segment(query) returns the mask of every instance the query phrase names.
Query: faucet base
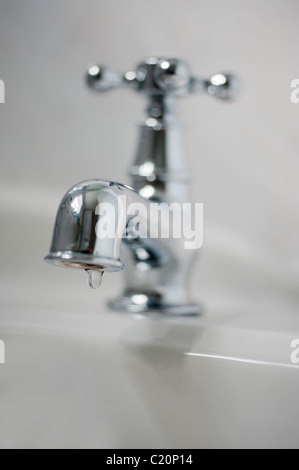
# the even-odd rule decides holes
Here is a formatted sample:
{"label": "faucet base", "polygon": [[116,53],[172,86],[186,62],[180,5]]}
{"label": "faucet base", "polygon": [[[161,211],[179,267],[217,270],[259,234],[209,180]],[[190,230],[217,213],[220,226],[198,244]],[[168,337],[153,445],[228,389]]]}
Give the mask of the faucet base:
{"label": "faucet base", "polygon": [[201,314],[201,309],[199,305],[194,303],[186,304],[168,304],[150,294],[146,294],[139,292],[137,293],[132,293],[111,301],[107,305],[112,309],[118,311],[123,311],[133,313],[158,312],[162,313],[166,313],[172,315],[197,315]]}

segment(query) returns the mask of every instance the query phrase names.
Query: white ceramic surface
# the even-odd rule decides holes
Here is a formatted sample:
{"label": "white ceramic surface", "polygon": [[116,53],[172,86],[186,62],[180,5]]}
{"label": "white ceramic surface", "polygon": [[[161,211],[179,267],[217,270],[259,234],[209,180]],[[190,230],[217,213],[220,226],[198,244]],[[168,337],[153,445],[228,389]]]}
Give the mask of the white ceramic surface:
{"label": "white ceramic surface", "polygon": [[[270,273],[264,262],[249,264],[247,257],[237,258],[248,271],[240,281],[233,257],[219,257],[219,251],[210,249],[202,256],[201,269],[206,269],[207,274],[217,266],[225,271],[236,287],[234,292],[227,292],[215,283],[214,290],[200,281],[199,270],[194,277],[194,294],[203,302],[204,312],[200,317],[186,318],[145,315],[116,314],[107,310],[104,304],[120,290],[122,273],[106,275],[98,292],[88,288],[84,272],[54,268],[43,263],[43,255],[47,248],[46,240],[51,229],[48,218],[20,211],[14,206],[12,197],[9,211],[2,207],[2,241],[9,248],[1,253],[0,263],[8,268],[0,270],[1,292],[0,337],[6,343],[6,365],[0,365],[0,448],[79,447],[123,448],[208,447],[298,447],[299,413],[296,405],[299,389],[299,367],[291,363],[291,341],[299,336],[298,304],[287,283],[279,283],[279,271]],[[10,250],[10,242],[18,228],[22,228],[22,244],[17,244]],[[22,192],[23,207],[29,207],[29,195]]]}
{"label": "white ceramic surface", "polygon": [[187,319],[131,316],[109,313],[102,310],[98,315],[24,310],[7,312],[1,331],[7,347],[7,364],[1,367],[0,447],[62,447],[139,448],[298,447],[299,413],[296,405],[299,391],[299,368],[290,364],[290,344],[294,334],[283,332],[264,332],[241,328],[208,326],[203,319]]}

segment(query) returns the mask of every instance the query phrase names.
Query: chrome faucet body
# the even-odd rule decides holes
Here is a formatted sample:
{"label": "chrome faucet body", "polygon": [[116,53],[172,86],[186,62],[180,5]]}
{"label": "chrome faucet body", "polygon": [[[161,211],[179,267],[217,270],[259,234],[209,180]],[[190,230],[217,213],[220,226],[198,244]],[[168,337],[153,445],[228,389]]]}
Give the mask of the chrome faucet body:
{"label": "chrome faucet body", "polygon": [[[191,76],[188,66],[182,61],[175,59],[148,58],[140,64],[135,72],[128,72],[122,75],[97,65],[90,66],[87,73],[87,84],[95,91],[103,92],[123,86],[128,86],[147,96],[148,102],[145,121],[140,128],[140,135],[134,162],[130,168],[131,184],[133,189],[120,184],[99,179],[80,183],[76,185],[65,195],[58,210],[50,252],[45,259],[51,263],[73,268],[79,268],[91,271],[113,271],[122,269],[124,265],[126,270],[124,291],[121,297],[110,302],[110,306],[115,309],[133,312],[156,311],[177,314],[195,314],[199,312],[198,306],[189,299],[189,281],[192,267],[199,250],[185,250],[185,237],[164,239],[161,234],[155,239],[151,237],[149,229],[158,220],[144,220],[150,216],[126,214],[121,211],[119,201],[123,195],[129,204],[143,204],[146,214],[150,214],[150,203],[171,203],[175,202],[181,206],[192,201],[190,193],[190,177],[182,140],[182,133],[177,117],[176,106],[178,97],[196,90],[205,90],[211,95],[224,99],[230,99],[235,89],[235,79],[230,75],[216,74],[209,80],[199,80]],[[114,217],[107,215],[114,228],[115,237],[103,239],[96,233],[102,206],[108,202],[112,205]],[[142,237],[131,235],[137,222],[146,233]],[[163,227],[163,219],[159,222]]]}

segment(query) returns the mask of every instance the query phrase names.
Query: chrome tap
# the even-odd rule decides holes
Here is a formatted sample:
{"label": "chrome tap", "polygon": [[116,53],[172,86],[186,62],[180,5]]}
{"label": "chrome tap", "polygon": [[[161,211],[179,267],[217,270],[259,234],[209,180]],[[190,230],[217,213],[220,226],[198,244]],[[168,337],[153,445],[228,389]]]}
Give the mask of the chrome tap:
{"label": "chrome tap", "polygon": [[[83,269],[89,272],[89,282],[91,286],[99,285],[103,272],[126,269],[124,293],[119,298],[110,302],[111,308],[133,312],[156,311],[178,314],[195,314],[199,312],[198,305],[190,301],[188,287],[192,266],[199,251],[186,249],[186,237],[183,232],[180,237],[170,235],[183,223],[181,218],[174,224],[168,237],[161,236],[167,217],[161,219],[153,216],[151,205],[159,206],[163,202],[170,207],[175,202],[179,208],[191,203],[189,175],[182,143],[182,134],[177,118],[176,106],[178,97],[196,91],[204,91],[223,100],[230,100],[236,88],[236,79],[230,74],[215,74],[208,80],[200,80],[192,76],[186,63],[177,59],[146,58],[134,71],[120,74],[98,65],[91,65],[88,69],[86,79],[88,86],[95,91],[104,92],[121,87],[128,87],[147,96],[146,118],[140,129],[140,135],[135,158],[130,170],[132,188],[121,184],[100,179],[80,183],[71,188],[64,197],[58,210],[50,252],[45,260],[51,264]],[[135,213],[124,210],[124,199],[129,206],[141,205],[145,209]],[[103,217],[106,225],[112,227],[112,237],[103,237]],[[157,236],[152,237],[153,229]],[[105,211],[108,203],[110,208]]]}

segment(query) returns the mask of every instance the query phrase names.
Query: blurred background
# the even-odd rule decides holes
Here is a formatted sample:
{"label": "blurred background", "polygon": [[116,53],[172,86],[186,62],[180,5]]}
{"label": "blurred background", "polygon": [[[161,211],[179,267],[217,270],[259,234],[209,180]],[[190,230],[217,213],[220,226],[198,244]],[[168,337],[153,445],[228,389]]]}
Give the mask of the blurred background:
{"label": "blurred background", "polygon": [[48,251],[57,207],[66,190],[80,180],[98,177],[129,183],[127,169],[134,155],[137,136],[137,125],[143,117],[144,102],[136,94],[121,90],[98,96],[89,92],[83,83],[86,66],[94,60],[120,71],[131,70],[144,56],[161,55],[184,58],[197,76],[206,77],[218,71],[235,73],[240,78],[241,88],[238,98],[232,104],[222,103],[207,96],[193,95],[180,101],[181,117],[186,133],[186,145],[193,176],[194,201],[204,202],[205,238],[204,247],[192,281],[194,293],[205,306],[206,315],[219,321],[232,315],[240,325],[250,325],[251,312],[260,315],[260,328],[275,329],[275,320],[289,310],[286,328],[291,329],[296,325],[299,299],[299,189],[298,185],[299,163],[298,105],[290,104],[290,81],[299,77],[298,41],[299,5],[296,0],[162,0],[84,0],[0,0],[0,77],[6,84],[6,103],[0,106],[0,241],[0,316],[17,309],[32,309],[38,317],[46,310],[100,312],[106,300],[121,288],[122,273],[105,276],[101,290],[94,292],[88,289],[84,273],[52,268],[42,261]]}

